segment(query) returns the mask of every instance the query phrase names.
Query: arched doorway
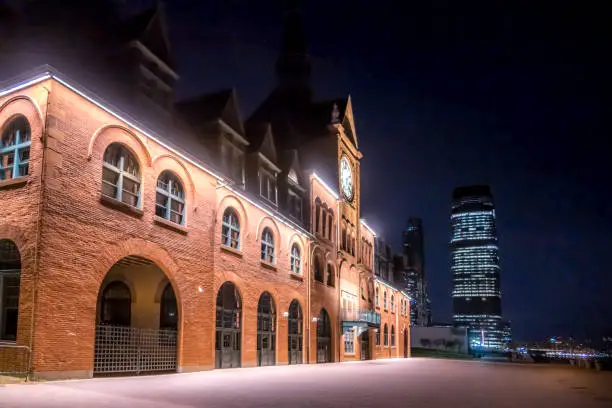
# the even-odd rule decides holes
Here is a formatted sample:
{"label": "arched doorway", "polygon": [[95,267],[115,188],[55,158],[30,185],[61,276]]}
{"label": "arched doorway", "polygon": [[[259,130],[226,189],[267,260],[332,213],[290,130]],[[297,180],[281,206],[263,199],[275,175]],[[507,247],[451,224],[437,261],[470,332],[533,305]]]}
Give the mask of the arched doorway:
{"label": "arched doorway", "polygon": [[241,363],[241,298],[234,284],[230,282],[225,282],[218,291],[216,303],[216,326],[215,349],[215,368],[231,368],[240,367]]}
{"label": "arched doorway", "polygon": [[303,364],[303,318],[301,306],[298,301],[294,299],[291,303],[289,308],[288,327],[288,364]]}
{"label": "arched doorway", "polygon": [[404,358],[408,358],[408,331],[406,327],[404,330]]}
{"label": "arched doorway", "polygon": [[260,297],[258,304],[257,327],[257,346],[258,366],[275,365],[276,349],[276,315],[274,302],[271,296],[268,292],[264,292]]}
{"label": "arched doorway", "polygon": [[6,239],[0,240],[0,341],[4,340],[9,341],[16,341],[17,337],[18,316],[20,284],[21,260],[19,250],[13,241]]}
{"label": "arched doorway", "polygon": [[371,358],[370,354],[370,350],[369,331],[367,330],[360,335],[360,359],[363,360],[370,360]]}
{"label": "arched doorway", "polygon": [[94,357],[94,375],[140,374],[177,371],[178,307],[174,290],[171,284],[167,283],[160,300],[156,300],[156,293],[163,282],[167,282],[167,278],[163,272],[154,262],[140,256],[128,256],[117,262],[108,272],[100,288],[97,305]]}
{"label": "arched doorway", "polygon": [[320,313],[317,320],[317,363],[324,363],[331,362],[331,328],[330,319],[327,311],[323,308]]}

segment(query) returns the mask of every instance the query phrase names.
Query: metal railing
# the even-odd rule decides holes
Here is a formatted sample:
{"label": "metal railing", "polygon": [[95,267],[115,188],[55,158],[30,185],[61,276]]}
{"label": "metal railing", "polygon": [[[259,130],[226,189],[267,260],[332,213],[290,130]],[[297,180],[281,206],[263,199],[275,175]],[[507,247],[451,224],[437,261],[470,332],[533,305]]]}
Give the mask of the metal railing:
{"label": "metal railing", "polygon": [[365,323],[373,327],[379,327],[381,319],[380,313],[373,311],[368,310],[350,309],[341,309],[341,318],[343,322],[352,322]]}
{"label": "metal railing", "polygon": [[177,334],[176,330],[160,329],[146,329],[131,327],[101,325],[96,327],[94,362],[94,374],[102,374],[125,373],[136,374],[158,372],[171,372],[177,370]]}
{"label": "metal railing", "polygon": [[29,373],[29,366],[31,350],[28,346],[18,345],[10,343],[0,343],[0,375],[25,376]]}

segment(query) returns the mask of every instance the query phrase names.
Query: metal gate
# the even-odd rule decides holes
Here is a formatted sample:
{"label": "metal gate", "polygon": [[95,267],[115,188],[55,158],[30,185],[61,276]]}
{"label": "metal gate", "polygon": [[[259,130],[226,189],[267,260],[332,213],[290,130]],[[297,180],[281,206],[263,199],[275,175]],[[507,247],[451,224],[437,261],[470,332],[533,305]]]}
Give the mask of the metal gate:
{"label": "metal gate", "polygon": [[370,355],[369,336],[369,332],[366,330],[365,332],[361,334],[360,338],[361,340],[360,355],[360,359],[363,360],[367,360],[371,359]]}
{"label": "metal gate", "polygon": [[94,364],[94,374],[114,374],[118,373],[135,374],[177,371],[177,331],[168,329],[144,329],[140,328],[105,325],[96,326]]}

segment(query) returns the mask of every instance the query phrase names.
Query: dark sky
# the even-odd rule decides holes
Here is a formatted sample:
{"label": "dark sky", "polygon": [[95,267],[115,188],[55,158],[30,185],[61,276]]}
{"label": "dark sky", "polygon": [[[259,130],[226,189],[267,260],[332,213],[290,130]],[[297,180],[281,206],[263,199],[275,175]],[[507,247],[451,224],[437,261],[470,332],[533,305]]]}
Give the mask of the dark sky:
{"label": "dark sky", "polygon": [[[490,184],[495,195],[502,263],[503,316],[512,320],[515,339],[538,339],[553,335],[573,335],[579,337],[612,327],[612,270],[610,263],[612,218],[610,184],[612,164],[606,142],[610,135],[610,99],[612,95],[609,35],[605,29],[606,12],[576,1],[573,8],[559,2],[517,1],[332,1],[312,0],[303,2],[303,18],[313,64],[315,93],[320,98],[351,94],[362,158],[362,215],[399,251],[402,227],[410,214],[424,218],[428,277],[435,321],[451,321],[451,275],[449,270],[450,194],[456,185],[482,183]],[[273,67],[279,45],[282,17],[282,1],[209,0],[204,2],[169,0],[167,4],[174,51],[182,78],[178,95],[184,97],[228,87],[236,87],[244,119],[274,86]]]}

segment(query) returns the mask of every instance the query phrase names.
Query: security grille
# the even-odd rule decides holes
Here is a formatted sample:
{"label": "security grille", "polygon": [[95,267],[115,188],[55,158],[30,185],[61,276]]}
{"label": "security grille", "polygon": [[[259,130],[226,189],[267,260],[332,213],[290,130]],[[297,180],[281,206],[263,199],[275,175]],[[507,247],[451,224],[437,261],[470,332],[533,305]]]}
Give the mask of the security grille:
{"label": "security grille", "polygon": [[94,365],[94,374],[108,374],[121,373],[138,374],[176,371],[177,365],[177,334],[176,330],[160,329],[149,329],[104,325],[96,326]]}

